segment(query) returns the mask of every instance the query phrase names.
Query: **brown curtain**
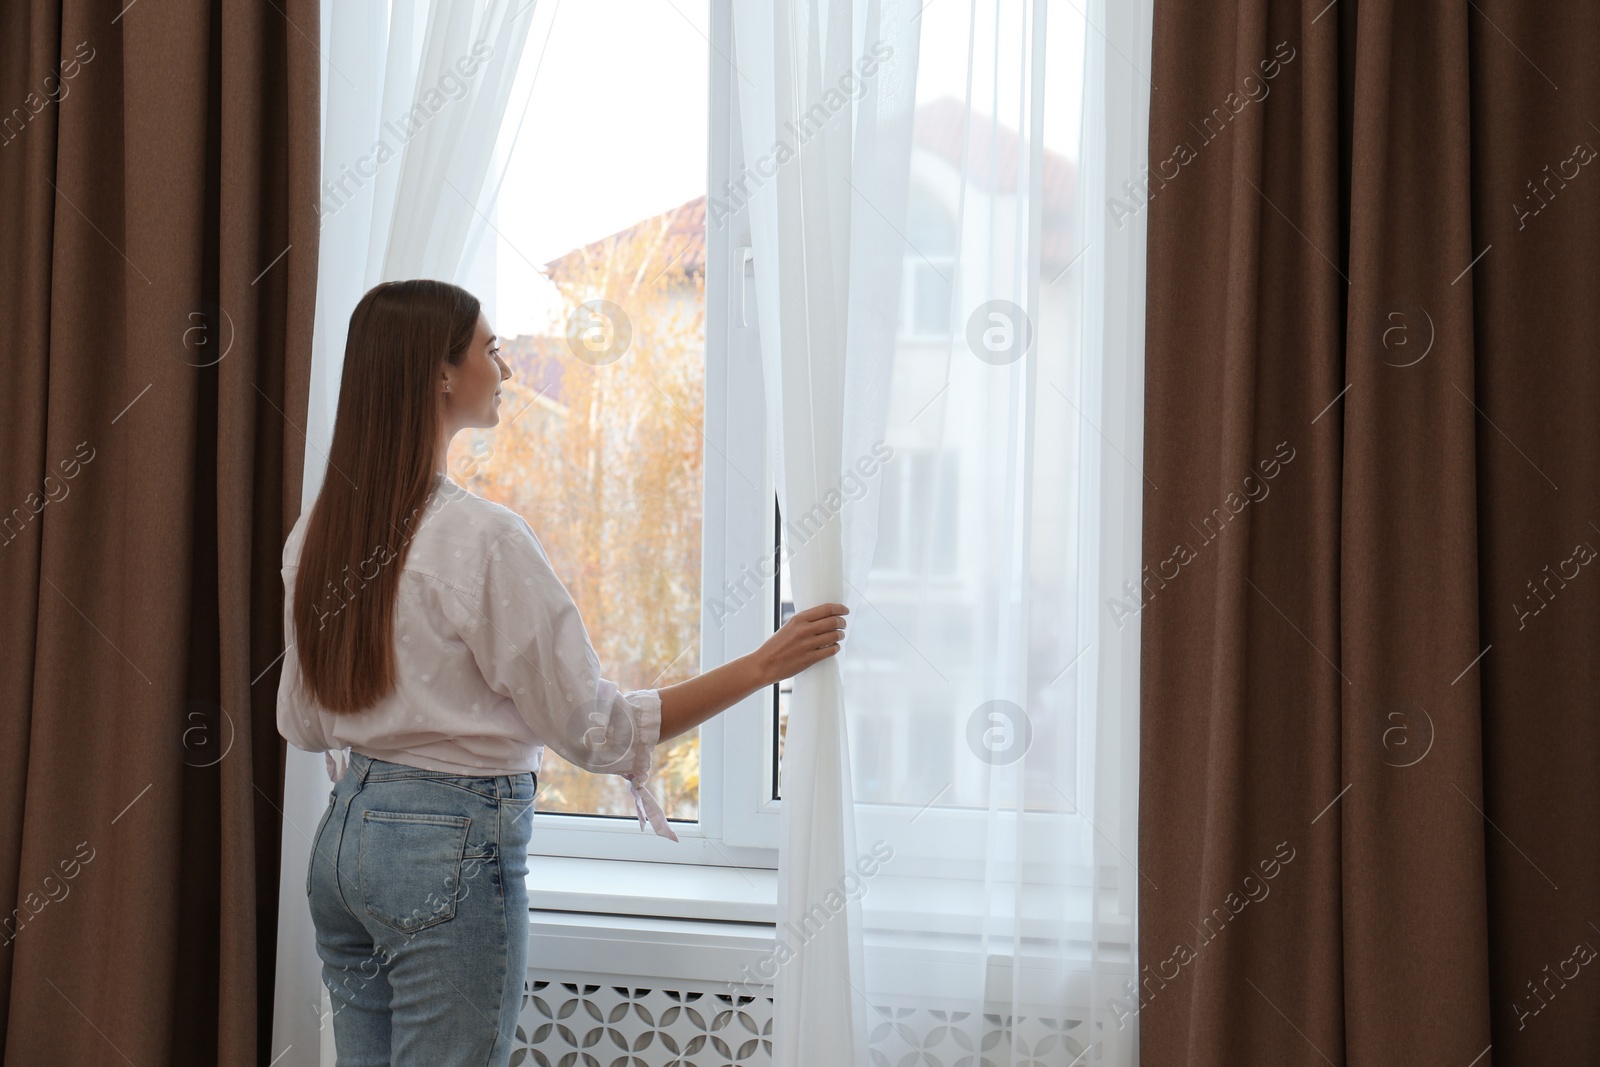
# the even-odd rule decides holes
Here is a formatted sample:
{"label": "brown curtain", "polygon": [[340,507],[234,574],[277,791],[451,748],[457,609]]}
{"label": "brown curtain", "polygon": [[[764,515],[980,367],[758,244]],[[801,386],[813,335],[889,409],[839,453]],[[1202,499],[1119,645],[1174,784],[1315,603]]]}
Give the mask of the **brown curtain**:
{"label": "brown curtain", "polygon": [[1594,1062],[1600,1036],[1600,568],[1600,101],[1600,13],[1586,3],[1155,0],[1150,159],[1146,470],[1142,625],[1140,1027],[1144,1065],[1544,1065]]}
{"label": "brown curtain", "polygon": [[5,380],[0,390],[0,598],[7,631],[0,652],[0,885],[13,903],[0,931],[0,1033],[4,1064],[240,1064],[269,1062],[283,751],[275,726],[276,658],[282,646],[280,551],[299,507],[317,250],[318,0],[227,3],[192,0],[9,0],[0,6],[0,344]]}

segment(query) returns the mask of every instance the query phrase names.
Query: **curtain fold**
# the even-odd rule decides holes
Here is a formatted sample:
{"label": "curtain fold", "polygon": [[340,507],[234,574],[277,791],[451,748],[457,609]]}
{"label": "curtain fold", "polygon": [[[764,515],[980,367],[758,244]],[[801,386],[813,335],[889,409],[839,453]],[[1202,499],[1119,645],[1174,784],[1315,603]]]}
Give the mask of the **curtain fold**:
{"label": "curtain fold", "polygon": [[1146,475],[1144,546],[1140,866],[1161,888],[1141,896],[1141,1049],[1148,1063],[1577,1063],[1595,1046],[1600,984],[1582,985],[1581,962],[1595,953],[1596,798],[1593,641],[1600,631],[1600,597],[1585,597],[1581,561],[1591,555],[1599,373],[1591,356],[1600,201],[1581,192],[1600,132],[1590,124],[1600,88],[1588,55],[1600,40],[1600,24],[1575,4],[1532,15],[1504,5],[1207,5],[1157,0],[1150,132]]}
{"label": "curtain fold", "polygon": [[[751,214],[770,446],[782,513],[823,516],[815,535],[795,544],[790,557],[796,607],[828,602],[850,603],[843,537],[822,497],[840,491],[846,378],[861,371],[863,359],[848,360],[847,338],[852,254],[849,182],[856,168],[851,122],[821,123],[787,167],[780,167]],[[794,920],[832,890],[851,865],[856,849],[838,660],[828,660],[796,677],[791,697],[785,799],[779,841],[778,925]],[[736,55],[764,75],[760,89],[744,99],[740,111],[746,145],[771,146],[841,75],[852,73],[856,17],[853,4],[832,4],[826,26],[814,5],[781,4],[735,11]],[[774,1064],[867,1062],[866,1010],[854,993],[865,985],[857,909],[854,923],[822,923],[794,965],[779,968],[774,988]],[[869,426],[882,422],[881,402],[872,405],[861,420]],[[861,111],[868,116],[883,98],[870,93]],[[901,107],[900,124],[906,126],[910,108]],[[914,78],[915,51],[907,67]]]}
{"label": "curtain fold", "polygon": [[1139,352],[1143,267],[1143,223],[1108,225],[1099,205],[1144,162],[1149,7],[1090,3],[1083,12],[1028,4],[783,3],[734,10],[735,71],[744,158],[729,186],[748,203],[770,441],[794,606],[842,601],[851,608],[844,651],[795,678],[783,751],[773,1063],[1134,1063],[1138,1019],[1120,1005],[1134,978],[1133,776],[1138,629],[1100,608],[1118,597],[1139,517]]}
{"label": "curtain fold", "polygon": [[[494,242],[480,239],[491,226],[496,196],[519,126],[506,120],[508,110],[520,116],[533,82],[520,60],[532,26],[548,35],[556,6],[513,0],[464,5],[441,0],[399,0],[391,5],[329,4],[321,11],[322,101],[324,116],[318,213],[321,237],[305,441],[311,451],[297,506],[310,507],[324,478],[350,315],[363,293],[381,281],[430,277],[474,288],[493,322]],[[285,763],[274,1043],[285,1055],[280,1067],[334,1063],[330,1009],[305,893],[310,841],[327,801],[329,785],[324,757],[290,748]]]}
{"label": "curtain fold", "polygon": [[11,620],[2,652],[0,880],[9,899],[0,944],[4,1063],[266,1063],[269,1049],[282,761],[271,683],[260,684],[282,642],[278,554],[298,508],[316,260],[317,58],[293,27],[317,24],[315,0],[242,8],[180,2],[111,7],[37,0],[0,7],[0,248],[0,343],[8,376],[0,418],[0,586]]}
{"label": "curtain fold", "polygon": [[[1476,410],[1473,284],[1493,282],[1493,275],[1451,281],[1475,256],[1469,149],[1468,12],[1378,3],[1357,8],[1345,374],[1350,389],[1337,411],[1344,432],[1338,599],[1332,603],[1339,626],[1342,773],[1351,790],[1327,821],[1341,832],[1345,1018],[1384,1020],[1398,1003],[1432,1009],[1398,1043],[1387,1025],[1345,1027],[1346,1056],[1357,1063],[1399,1055],[1418,1060],[1458,1052],[1469,1061],[1491,1045],[1482,800],[1483,759],[1478,686],[1450,683],[1479,653]],[[1384,322],[1398,300],[1421,306],[1440,339],[1424,362],[1402,368],[1363,355],[1361,324]],[[1422,740],[1421,708],[1432,718],[1437,743],[1424,762],[1399,769],[1371,756],[1367,736],[1401,702],[1396,762],[1409,762],[1411,737]],[[1419,335],[1423,327],[1402,311],[1391,322]],[[1397,362],[1409,363],[1410,346],[1391,333]],[[1434,43],[1421,53],[1401,43],[1420,38]]]}

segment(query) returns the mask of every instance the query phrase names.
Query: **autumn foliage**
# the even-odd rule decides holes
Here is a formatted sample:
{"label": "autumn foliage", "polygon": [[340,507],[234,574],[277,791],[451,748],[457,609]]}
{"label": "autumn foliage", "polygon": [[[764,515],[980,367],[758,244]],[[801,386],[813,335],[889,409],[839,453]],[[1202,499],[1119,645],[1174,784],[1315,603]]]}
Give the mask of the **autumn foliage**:
{"label": "autumn foliage", "polygon": [[[581,612],[605,676],[627,689],[658,688],[690,677],[699,671],[704,387],[704,207],[701,199],[568,254],[545,268],[565,302],[567,319],[548,335],[523,335],[501,349],[515,376],[505,383],[499,426],[457,434],[449,456],[453,476],[475,493],[514,509],[532,525]],[[578,770],[547,748],[539,777],[538,810],[623,816],[634,814],[624,779]],[[698,818],[699,738],[694,730],[658,748],[651,787],[670,818]],[[602,299],[622,309],[619,321],[598,320],[581,305]],[[567,321],[581,326],[569,339]]]}

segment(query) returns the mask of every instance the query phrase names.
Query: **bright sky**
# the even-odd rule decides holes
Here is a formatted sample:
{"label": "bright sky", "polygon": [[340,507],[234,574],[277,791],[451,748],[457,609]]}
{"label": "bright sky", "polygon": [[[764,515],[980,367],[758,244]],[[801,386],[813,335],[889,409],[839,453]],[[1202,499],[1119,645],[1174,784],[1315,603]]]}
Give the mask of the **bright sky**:
{"label": "bright sky", "polygon": [[[554,258],[705,193],[708,125],[709,18],[706,0],[539,0],[506,121],[521,128],[499,197],[495,330],[503,337],[547,331],[558,299],[536,268]],[[974,98],[983,102],[995,87],[992,0],[931,0],[923,10],[917,101],[947,96],[966,99],[969,31],[976,1],[980,43],[990,26],[989,45],[975,49]],[[1076,158],[1081,93],[1080,66],[1085,26],[1074,5],[1051,5],[1045,70],[1069,75],[1046,78],[1045,146],[1063,155]],[[999,56],[1001,114],[1015,114],[1021,56]]]}

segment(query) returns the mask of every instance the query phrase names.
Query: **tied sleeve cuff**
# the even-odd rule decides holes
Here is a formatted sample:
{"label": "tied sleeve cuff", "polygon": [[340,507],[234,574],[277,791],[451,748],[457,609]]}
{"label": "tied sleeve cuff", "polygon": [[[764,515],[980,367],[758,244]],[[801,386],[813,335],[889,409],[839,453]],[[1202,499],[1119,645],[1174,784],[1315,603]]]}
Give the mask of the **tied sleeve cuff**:
{"label": "tied sleeve cuff", "polygon": [[645,787],[651,771],[654,750],[659,741],[661,724],[659,691],[648,689],[624,694],[628,703],[637,705],[639,710],[636,722],[634,756],[630,768],[620,775],[628,781],[642,832],[647,824],[657,835],[677,842],[679,838],[671,828],[664,812],[654,797]]}
{"label": "tied sleeve cuff", "polygon": [[629,788],[635,802],[641,830],[645,827],[647,821],[656,834],[676,842],[680,839],[671,829],[664,813],[655,799],[631,773],[623,775],[629,782]]}

